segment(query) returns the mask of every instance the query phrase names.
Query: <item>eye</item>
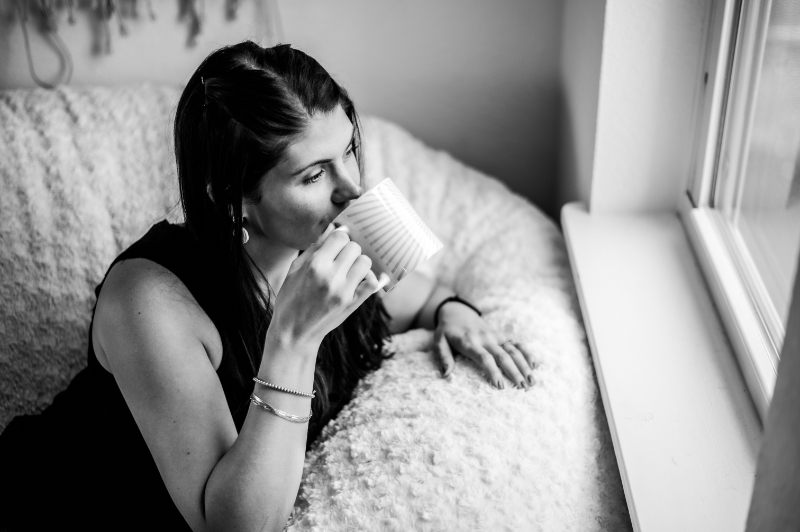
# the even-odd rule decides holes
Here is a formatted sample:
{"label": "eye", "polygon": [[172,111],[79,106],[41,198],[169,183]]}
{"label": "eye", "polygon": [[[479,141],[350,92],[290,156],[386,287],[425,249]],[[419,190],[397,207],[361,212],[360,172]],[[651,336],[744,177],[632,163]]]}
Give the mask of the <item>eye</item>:
{"label": "eye", "polygon": [[349,158],[358,149],[358,145],[353,140],[345,153],[345,158]]}
{"label": "eye", "polygon": [[325,172],[324,168],[320,172],[303,181],[304,184],[308,184],[309,185],[315,183],[322,177]]}

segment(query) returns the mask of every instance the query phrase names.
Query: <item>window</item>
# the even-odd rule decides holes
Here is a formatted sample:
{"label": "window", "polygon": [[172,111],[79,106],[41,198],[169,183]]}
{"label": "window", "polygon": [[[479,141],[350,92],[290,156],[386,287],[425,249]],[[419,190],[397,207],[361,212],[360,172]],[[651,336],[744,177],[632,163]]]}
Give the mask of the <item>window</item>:
{"label": "window", "polygon": [[719,0],[712,3],[704,83],[701,93],[696,164],[682,215],[758,411],[764,420],[773,391],[800,249],[800,4],[794,0]]}

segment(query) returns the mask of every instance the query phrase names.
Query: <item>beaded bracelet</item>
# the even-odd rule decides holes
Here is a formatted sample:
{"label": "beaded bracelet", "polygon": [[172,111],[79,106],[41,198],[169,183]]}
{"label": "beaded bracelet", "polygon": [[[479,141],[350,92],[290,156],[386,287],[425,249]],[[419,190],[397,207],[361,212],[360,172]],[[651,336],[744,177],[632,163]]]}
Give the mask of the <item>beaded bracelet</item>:
{"label": "beaded bracelet", "polygon": [[311,398],[315,398],[315,391],[312,390],[312,393],[308,393],[297,391],[272,384],[262,380],[257,377],[253,377],[253,381],[264,386],[283,392]]}
{"label": "beaded bracelet", "polygon": [[288,421],[296,423],[304,423],[310,420],[313,414],[309,410],[309,415],[305,417],[296,416],[277,409],[259,398],[253,392],[250,397],[250,402]]}
{"label": "beaded bracelet", "polygon": [[456,295],[447,298],[440,302],[435,311],[434,316],[434,329],[438,328],[438,315],[441,308],[445,303],[453,301],[461,303],[474,310],[480,317],[482,314],[475,306]]}

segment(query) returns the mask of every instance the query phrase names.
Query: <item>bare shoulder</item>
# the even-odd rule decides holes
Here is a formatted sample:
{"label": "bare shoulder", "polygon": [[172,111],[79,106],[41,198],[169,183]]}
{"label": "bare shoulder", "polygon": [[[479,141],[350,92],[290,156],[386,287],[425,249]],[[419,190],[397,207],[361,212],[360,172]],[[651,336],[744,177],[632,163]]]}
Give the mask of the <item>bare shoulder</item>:
{"label": "bare shoulder", "polygon": [[205,485],[216,464],[237,439],[237,433],[220,379],[216,373],[222,350],[219,336],[211,321],[182,282],[168,270],[146,259],[131,259],[116,264],[109,273],[98,298],[92,335],[99,361],[103,357],[148,447],[173,501],[192,528],[197,530],[203,527],[203,503]]}
{"label": "bare shoulder", "polygon": [[179,336],[183,340],[197,340],[203,345],[214,368],[218,368],[222,354],[222,342],[213,323],[194,298],[188,289],[175,274],[162,266],[148,259],[138,258],[121,261],[112,267],[106,278],[98,298],[92,333],[93,344],[98,360],[107,370],[112,371],[109,364],[107,348],[111,342],[107,338],[119,339],[121,333],[135,342],[137,333],[157,337],[162,334]]}

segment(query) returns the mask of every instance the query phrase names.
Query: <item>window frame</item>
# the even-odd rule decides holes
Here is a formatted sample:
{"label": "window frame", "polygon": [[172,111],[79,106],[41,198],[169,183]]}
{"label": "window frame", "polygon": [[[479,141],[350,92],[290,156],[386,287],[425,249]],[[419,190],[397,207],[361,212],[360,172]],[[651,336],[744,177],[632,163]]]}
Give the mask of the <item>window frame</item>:
{"label": "window frame", "polygon": [[760,71],[772,0],[713,0],[707,39],[704,80],[699,96],[699,122],[696,129],[694,164],[685,195],[681,201],[679,213],[708,285],[756,408],[763,422],[766,418],[775,385],[780,351],[785,333],[783,324],[769,301],[769,296],[738,232],[732,230],[717,206],[731,201],[730,194],[722,199],[717,186],[718,175],[723,174],[728,179],[735,178],[746,165],[747,151],[741,148],[747,144],[754,108],[753,101],[758,89],[758,77],[751,73]]}

